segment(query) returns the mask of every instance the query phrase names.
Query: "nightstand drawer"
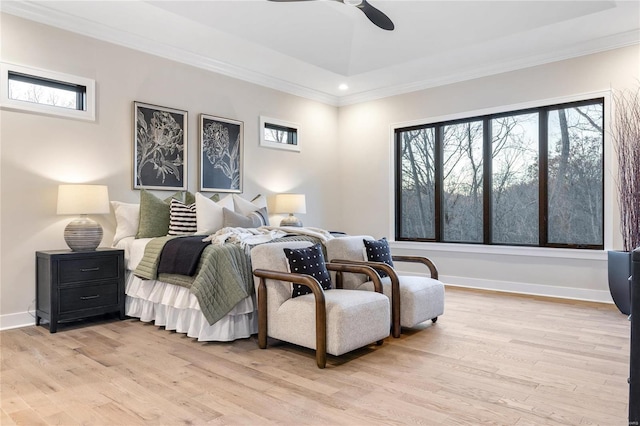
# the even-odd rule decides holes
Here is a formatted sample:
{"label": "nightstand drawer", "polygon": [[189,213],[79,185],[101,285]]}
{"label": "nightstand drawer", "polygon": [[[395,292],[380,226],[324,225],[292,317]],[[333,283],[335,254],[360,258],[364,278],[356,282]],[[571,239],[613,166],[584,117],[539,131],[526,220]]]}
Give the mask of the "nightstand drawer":
{"label": "nightstand drawer", "polygon": [[82,282],[114,278],[118,278],[119,274],[118,256],[97,256],[89,258],[62,260],[59,263],[59,283],[62,284],[76,282]]}
{"label": "nightstand drawer", "polygon": [[118,282],[109,282],[101,284],[78,287],[72,287],[60,289],[60,313],[63,313],[105,306],[112,306],[118,304]]}

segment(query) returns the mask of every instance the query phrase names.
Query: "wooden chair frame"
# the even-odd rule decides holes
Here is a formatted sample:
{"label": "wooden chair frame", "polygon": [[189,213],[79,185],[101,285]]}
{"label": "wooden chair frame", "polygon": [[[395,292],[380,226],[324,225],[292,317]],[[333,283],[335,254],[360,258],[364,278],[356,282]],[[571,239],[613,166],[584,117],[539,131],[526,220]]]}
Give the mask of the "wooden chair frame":
{"label": "wooden chair frame", "polygon": [[[326,308],[324,291],[316,279],[308,275],[262,269],[255,269],[252,274],[260,278],[258,290],[258,344],[261,349],[267,348],[268,327],[267,310],[267,279],[277,280],[285,284],[293,283],[305,285],[310,288],[315,300],[316,344],[316,363],[319,368],[326,368]],[[325,263],[328,270],[337,272],[336,283],[336,288],[341,289],[342,272],[366,274],[374,284],[374,288],[376,292],[383,294],[382,286],[379,275],[372,267],[365,265],[354,265]],[[383,341],[379,340],[376,344],[381,345]]]}

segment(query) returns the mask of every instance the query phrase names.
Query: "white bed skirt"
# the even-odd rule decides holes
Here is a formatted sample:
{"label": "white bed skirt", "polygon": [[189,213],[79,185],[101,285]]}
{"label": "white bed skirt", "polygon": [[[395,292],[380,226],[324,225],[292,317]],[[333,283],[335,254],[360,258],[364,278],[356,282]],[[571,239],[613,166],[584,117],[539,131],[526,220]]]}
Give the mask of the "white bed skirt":
{"label": "white bed skirt", "polygon": [[200,341],[231,341],[236,339],[245,338],[257,333],[257,317],[253,295],[242,300],[224,317],[213,325],[209,324],[200,309],[197,298],[186,288],[154,280],[143,280],[135,276],[131,271],[127,271],[126,278],[126,288],[125,311],[126,315],[138,318],[144,322],[153,322],[157,326],[163,326],[167,330],[183,333]]}

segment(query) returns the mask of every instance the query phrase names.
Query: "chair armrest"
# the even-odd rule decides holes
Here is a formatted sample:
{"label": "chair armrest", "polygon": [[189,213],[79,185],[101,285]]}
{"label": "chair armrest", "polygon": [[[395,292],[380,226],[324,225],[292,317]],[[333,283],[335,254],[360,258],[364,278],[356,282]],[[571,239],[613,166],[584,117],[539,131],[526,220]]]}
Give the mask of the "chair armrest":
{"label": "chair armrest", "polygon": [[[336,264],[349,265],[356,265],[367,266],[377,271],[382,271],[391,277],[392,281],[397,280],[397,274],[395,270],[390,266],[384,262],[366,261],[351,260],[341,259],[333,259],[329,262]],[[375,274],[379,277],[377,273]],[[373,281],[373,279],[370,280]]]}
{"label": "chair armrest", "polygon": [[[372,283],[373,281],[375,291],[382,294],[383,290],[379,275],[374,268],[369,265],[352,263],[330,262],[326,264],[327,270],[338,272],[340,274],[344,272],[353,273],[358,273],[367,275]],[[342,286],[336,283],[336,288],[341,288]],[[340,278],[336,279],[340,281]]]}
{"label": "chair armrest", "polygon": [[305,285],[311,289],[314,296],[315,302],[316,332],[316,360],[319,368],[324,368],[326,361],[326,306],[325,302],[324,291],[318,281],[314,278],[308,275],[277,271],[257,269],[252,273],[261,279],[258,289],[258,321],[259,325],[258,342],[260,348],[266,348],[268,331],[267,326],[267,314],[266,279],[270,279],[300,284]]}
{"label": "chair armrest", "polygon": [[261,269],[257,269],[253,271],[254,275],[260,278],[259,291],[263,288],[266,288],[266,279],[271,279],[281,281],[287,283],[291,282],[304,285],[310,288],[317,299],[321,299],[324,304],[324,291],[316,279],[308,275],[286,272]]}
{"label": "chair armrest", "polygon": [[392,260],[394,261],[405,262],[420,263],[424,264],[429,270],[432,278],[437,280],[439,276],[438,271],[434,263],[429,259],[425,257],[419,256],[392,255]]}
{"label": "chair armrest", "polygon": [[309,280],[317,282],[314,278],[308,275],[294,273],[288,272],[271,270],[261,269],[255,269],[253,272],[254,275],[260,278],[264,278],[271,279],[288,282],[294,282],[300,284],[308,285],[307,283]]}

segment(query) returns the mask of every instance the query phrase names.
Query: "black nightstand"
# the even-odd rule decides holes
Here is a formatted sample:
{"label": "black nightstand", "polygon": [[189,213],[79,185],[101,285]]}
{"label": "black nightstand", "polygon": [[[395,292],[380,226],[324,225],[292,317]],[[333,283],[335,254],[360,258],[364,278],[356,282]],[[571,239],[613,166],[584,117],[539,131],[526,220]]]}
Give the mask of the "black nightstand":
{"label": "black nightstand", "polygon": [[115,249],[99,249],[92,251],[75,252],[68,250],[42,251],[36,252],[36,325],[40,324],[41,319],[48,320],[50,332],[55,334],[59,322],[67,320],[78,319],[118,311],[120,319],[124,319],[124,302],[125,298],[124,285],[124,251]]}

